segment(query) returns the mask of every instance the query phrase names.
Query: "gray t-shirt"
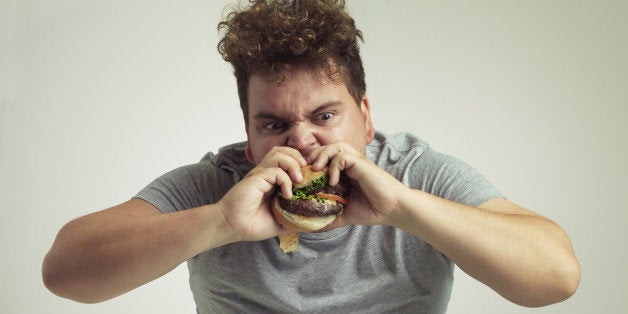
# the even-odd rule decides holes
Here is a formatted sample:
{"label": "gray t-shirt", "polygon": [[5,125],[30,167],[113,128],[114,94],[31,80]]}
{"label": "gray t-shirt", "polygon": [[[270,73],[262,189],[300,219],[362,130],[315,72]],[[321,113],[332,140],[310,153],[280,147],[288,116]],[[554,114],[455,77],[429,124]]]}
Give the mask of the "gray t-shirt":
{"label": "gray t-shirt", "polygon": [[[453,263],[444,255],[422,240],[401,230],[388,226],[350,226],[321,233],[300,233],[300,251],[288,255],[281,251],[276,238],[253,242],[240,242],[222,246],[202,253],[189,260],[190,284],[199,313],[234,312],[390,312],[445,313],[450,296],[453,280]],[[493,185],[472,168],[457,159],[435,152],[426,142],[406,133],[388,135],[377,132],[374,140],[367,148],[367,156],[382,168],[406,185],[457,202],[475,206],[500,195]],[[139,192],[136,197],[146,200],[165,213],[192,208],[216,202],[254,166],[245,157],[245,142],[223,147],[217,154],[208,153],[199,163],[179,168],[164,175]]]}

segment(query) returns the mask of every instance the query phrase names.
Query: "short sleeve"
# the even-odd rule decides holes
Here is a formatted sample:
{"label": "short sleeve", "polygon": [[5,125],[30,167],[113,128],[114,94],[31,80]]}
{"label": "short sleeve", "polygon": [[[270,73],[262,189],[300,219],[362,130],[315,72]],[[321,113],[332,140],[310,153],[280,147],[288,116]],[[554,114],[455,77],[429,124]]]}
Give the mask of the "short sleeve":
{"label": "short sleeve", "polygon": [[235,184],[236,179],[233,173],[217,166],[211,159],[204,159],[201,162],[181,167],[171,171],[157,178],[138,193],[135,197],[147,201],[159,209],[162,213],[166,213],[193,208],[217,202]]}
{"label": "short sleeve", "polygon": [[410,178],[411,186],[437,196],[460,203],[473,206],[477,206],[489,200],[497,197],[501,197],[499,190],[474,168],[459,160],[448,155],[437,152],[431,149],[426,149],[419,158],[415,159],[411,166],[411,171],[418,174]]}

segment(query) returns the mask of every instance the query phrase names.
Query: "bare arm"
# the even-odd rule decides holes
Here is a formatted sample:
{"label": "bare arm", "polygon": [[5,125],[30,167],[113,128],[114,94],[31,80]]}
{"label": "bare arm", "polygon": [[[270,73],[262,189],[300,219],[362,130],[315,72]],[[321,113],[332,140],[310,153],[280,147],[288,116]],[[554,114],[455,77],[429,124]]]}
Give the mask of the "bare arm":
{"label": "bare arm", "polygon": [[490,200],[476,208],[448,201],[420,191],[408,190],[401,198],[400,207],[391,217],[391,224],[424,239],[453,260],[462,270],[490,287],[512,302],[529,307],[543,306],[565,300],[573,294],[578,286],[580,277],[580,267],[567,236],[558,225],[503,198]]}
{"label": "bare arm", "polygon": [[45,258],[43,265],[44,282],[49,289],[60,296],[88,303],[99,302],[117,296],[163,275],[184,261],[205,250],[231,242],[234,238],[220,212],[208,206],[169,214],[161,214],[153,205],[138,199],[133,199],[117,206],[73,220],[64,226],[59,232],[51,249]]}
{"label": "bare arm", "polygon": [[214,204],[172,213],[162,214],[153,206],[145,201],[134,199],[111,208],[75,219],[64,226],[59,232],[52,247],[44,260],[42,270],[44,282],[51,291],[60,296],[81,302],[92,303],[103,301],[122,294],[157,278],[168,272],[184,261],[207,250],[236,241],[266,239],[288,231],[276,223],[268,207],[268,200],[278,184],[288,193],[291,188],[291,181],[287,173],[276,167],[255,170],[236,185],[218,202]]}
{"label": "bare arm", "polygon": [[526,306],[542,306],[562,301],[574,293],[580,281],[580,267],[568,238],[564,231],[553,222],[502,198],[490,200],[477,207],[468,206],[443,199],[425,192],[408,188],[374,164],[364,156],[345,144],[338,143],[315,150],[311,157],[316,160],[315,165],[319,169],[330,161],[330,183],[337,182],[341,169],[357,183],[357,191],[353,192],[343,216],[335,222],[334,227],[350,224],[361,224],[365,225],[384,224],[391,225],[421,238],[453,260],[462,270],[490,287],[512,302]]}

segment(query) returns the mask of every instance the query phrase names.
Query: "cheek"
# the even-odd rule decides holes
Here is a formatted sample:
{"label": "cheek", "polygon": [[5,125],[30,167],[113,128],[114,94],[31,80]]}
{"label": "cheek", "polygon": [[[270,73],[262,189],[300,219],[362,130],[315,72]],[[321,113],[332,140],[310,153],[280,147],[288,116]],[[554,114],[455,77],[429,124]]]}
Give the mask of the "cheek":
{"label": "cheek", "polygon": [[259,138],[254,138],[250,139],[251,147],[251,153],[255,163],[259,163],[274,146],[282,146],[281,140],[276,138],[263,138],[257,137]]}
{"label": "cheek", "polygon": [[327,130],[320,132],[319,141],[322,145],[328,145],[340,141],[346,142],[351,136],[353,129],[346,127],[336,128],[332,130]]}
{"label": "cheek", "polygon": [[268,150],[258,142],[251,147],[251,151],[253,159],[254,159],[254,163],[258,164],[261,161]]}
{"label": "cheek", "polygon": [[365,123],[361,115],[354,115],[350,121],[350,123],[345,124],[345,128],[342,130],[345,142],[349,144],[355,148],[361,150],[365,147],[366,143],[366,132]]}

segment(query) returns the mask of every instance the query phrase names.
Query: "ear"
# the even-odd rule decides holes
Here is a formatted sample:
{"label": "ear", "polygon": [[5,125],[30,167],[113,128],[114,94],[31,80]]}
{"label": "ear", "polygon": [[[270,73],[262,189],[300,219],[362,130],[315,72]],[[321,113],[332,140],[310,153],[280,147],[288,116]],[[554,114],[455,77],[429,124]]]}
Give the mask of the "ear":
{"label": "ear", "polygon": [[364,121],[366,138],[366,142],[367,144],[371,143],[374,138],[375,131],[370,114],[370,104],[367,97],[365,96],[364,95],[360,104],[360,110],[362,114]]}
{"label": "ear", "polygon": [[254,164],[255,163],[253,157],[251,150],[250,145],[249,137],[248,126],[245,125],[245,131],[247,135],[247,141],[245,149],[245,154],[248,161]]}

